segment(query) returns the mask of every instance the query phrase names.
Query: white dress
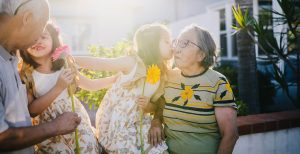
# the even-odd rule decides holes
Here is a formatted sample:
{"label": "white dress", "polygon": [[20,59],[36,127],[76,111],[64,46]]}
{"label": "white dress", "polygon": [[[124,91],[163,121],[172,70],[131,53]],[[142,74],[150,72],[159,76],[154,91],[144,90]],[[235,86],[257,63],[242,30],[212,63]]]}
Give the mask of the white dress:
{"label": "white dress", "polygon": [[[93,131],[91,124],[90,119],[85,109],[78,99],[75,98],[75,108],[76,112],[81,118],[81,122],[77,128],[78,129],[80,149],[81,153],[88,154],[94,154],[99,153],[98,143]],[[69,154],[74,153],[75,145],[75,140],[74,133],[69,134],[57,136],[46,140],[37,145],[38,149],[37,148],[37,153],[65,153]],[[53,120],[58,116],[65,112],[72,112],[72,105],[71,100],[68,96],[67,90],[64,90],[53,102],[50,106],[39,115],[36,119],[39,123],[44,123],[49,122]],[[35,69],[32,74],[35,85],[35,89],[38,96],[37,97],[41,96],[45,94],[54,87],[56,83],[61,71],[57,71],[50,74],[46,74],[38,72]]]}
{"label": "white dress", "polygon": [[[146,68],[139,63],[137,63],[134,68],[130,73],[126,75],[122,74],[112,86],[111,89],[107,92],[100,105],[96,115],[96,131],[97,137],[100,143],[106,152],[116,154],[141,154],[141,145],[139,132],[140,130],[140,120],[139,118],[140,114],[137,103],[136,104],[137,97],[141,95],[144,81],[144,77],[141,79],[137,79],[135,78],[141,69],[145,69]],[[149,114],[145,114],[143,118],[143,128],[144,148],[146,153],[151,154],[155,154],[166,153],[167,145],[164,143],[156,148],[148,144],[148,133],[151,123],[152,118]],[[160,84],[158,83],[155,85],[147,85],[145,89],[145,96],[151,97],[155,92]],[[129,84],[133,86],[124,86]],[[143,76],[145,76],[145,71],[141,71],[144,72]]]}

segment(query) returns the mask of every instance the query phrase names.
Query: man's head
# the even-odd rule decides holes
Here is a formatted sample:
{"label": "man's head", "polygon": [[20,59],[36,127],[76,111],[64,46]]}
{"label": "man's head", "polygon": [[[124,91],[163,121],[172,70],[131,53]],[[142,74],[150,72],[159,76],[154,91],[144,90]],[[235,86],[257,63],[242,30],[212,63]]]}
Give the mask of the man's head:
{"label": "man's head", "polygon": [[33,45],[42,33],[49,18],[49,6],[47,0],[0,0],[0,34],[1,32],[0,40],[0,44],[7,48],[12,50],[17,49],[26,49],[32,45]]}

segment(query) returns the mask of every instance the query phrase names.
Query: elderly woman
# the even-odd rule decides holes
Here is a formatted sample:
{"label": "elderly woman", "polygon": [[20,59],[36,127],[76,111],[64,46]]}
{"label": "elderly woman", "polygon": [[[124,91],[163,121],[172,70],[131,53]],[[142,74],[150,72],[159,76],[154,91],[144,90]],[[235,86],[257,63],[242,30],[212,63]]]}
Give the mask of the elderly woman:
{"label": "elderly woman", "polygon": [[[195,25],[192,25],[185,28],[179,36],[173,43],[175,50],[174,54],[175,58],[175,63],[179,70],[170,70],[168,74],[168,79],[165,88],[165,92],[164,96],[165,104],[163,108],[163,116],[162,120],[156,119],[152,120],[152,126],[149,132],[150,142],[154,145],[161,141],[163,136],[161,132],[162,128],[160,120],[164,122],[164,132],[166,136],[166,141],[169,147],[170,154],[194,154],[205,153],[209,154],[218,153],[232,153],[233,149],[238,137],[236,122],[236,108],[235,99],[229,83],[225,76],[218,72],[210,68],[214,64],[216,55],[216,45],[209,32]],[[161,113],[155,113],[158,115]]]}

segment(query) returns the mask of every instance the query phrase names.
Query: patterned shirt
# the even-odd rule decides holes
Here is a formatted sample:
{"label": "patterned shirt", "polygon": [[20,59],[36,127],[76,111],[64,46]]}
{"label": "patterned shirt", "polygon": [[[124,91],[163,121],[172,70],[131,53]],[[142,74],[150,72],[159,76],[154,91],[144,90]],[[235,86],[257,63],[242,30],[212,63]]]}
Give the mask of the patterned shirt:
{"label": "patterned shirt", "polygon": [[169,71],[168,78],[165,89],[165,94],[164,96],[166,101],[163,113],[163,117],[165,125],[165,130],[167,137],[167,145],[168,143],[170,153],[184,153],[188,154],[199,153],[215,153],[217,152],[220,140],[220,135],[214,109],[216,107],[231,107],[236,108],[235,99],[229,83],[225,76],[211,69],[209,69],[199,75],[191,76],[185,76],[178,70]]}

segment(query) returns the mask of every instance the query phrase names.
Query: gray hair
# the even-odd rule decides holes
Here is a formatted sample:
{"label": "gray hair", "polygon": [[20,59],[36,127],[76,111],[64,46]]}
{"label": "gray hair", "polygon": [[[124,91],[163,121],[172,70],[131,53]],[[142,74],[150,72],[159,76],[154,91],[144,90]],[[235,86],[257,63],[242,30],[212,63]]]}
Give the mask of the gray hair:
{"label": "gray hair", "polygon": [[[31,11],[36,19],[39,19],[44,16],[43,15],[41,12],[41,10],[43,10],[50,5],[48,5],[48,0],[30,0],[32,1],[26,0],[0,0],[0,14],[5,14],[13,16],[16,11],[21,4],[25,4],[18,9],[19,12],[27,11],[27,10]],[[29,2],[27,3],[25,2]]]}
{"label": "gray hair", "polygon": [[193,31],[196,33],[197,41],[198,42],[195,42],[199,47],[201,51],[205,53],[205,57],[201,63],[199,64],[202,66],[206,68],[208,68],[214,65],[216,59],[217,53],[216,46],[215,42],[210,33],[206,30],[197,25],[193,24],[184,28],[184,29],[181,33],[181,34],[189,31]]}

